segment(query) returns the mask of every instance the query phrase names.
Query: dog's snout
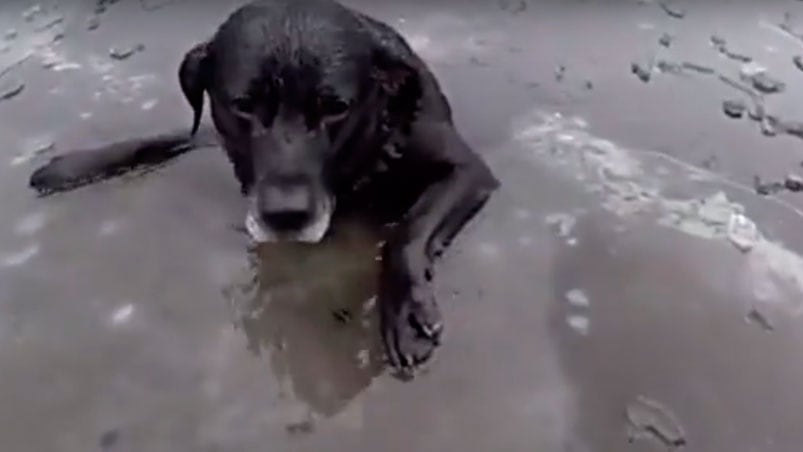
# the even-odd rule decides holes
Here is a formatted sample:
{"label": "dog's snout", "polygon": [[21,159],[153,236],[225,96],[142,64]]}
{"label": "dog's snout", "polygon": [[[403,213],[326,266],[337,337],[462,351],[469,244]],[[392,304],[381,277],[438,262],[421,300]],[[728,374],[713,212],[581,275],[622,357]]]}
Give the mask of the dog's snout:
{"label": "dog's snout", "polygon": [[280,211],[273,211],[263,212],[263,218],[266,224],[278,231],[294,231],[302,229],[311,220],[312,214],[310,210],[282,210]]}
{"label": "dog's snout", "polygon": [[261,195],[261,215],[266,225],[277,231],[291,231],[303,229],[313,218],[313,201],[311,191],[307,186],[301,184],[288,187],[268,187]]}

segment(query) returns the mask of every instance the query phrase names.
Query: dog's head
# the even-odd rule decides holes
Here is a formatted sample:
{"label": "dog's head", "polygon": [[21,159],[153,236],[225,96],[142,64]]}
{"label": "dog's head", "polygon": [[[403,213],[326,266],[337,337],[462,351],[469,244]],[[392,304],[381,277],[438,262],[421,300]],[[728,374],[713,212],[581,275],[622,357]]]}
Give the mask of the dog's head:
{"label": "dog's head", "polygon": [[[418,80],[412,65],[388,51],[371,43],[330,43],[317,51],[301,47],[288,52],[278,47],[267,55],[234,50],[213,40],[211,44],[199,44],[185,56],[179,71],[181,86],[195,113],[193,131],[197,130],[203,107],[204,92],[209,93],[213,120],[251,204],[246,222],[250,234],[259,241],[289,240],[317,242],[325,235],[336,203],[337,162],[342,161],[356,143],[367,142],[353,137],[370,135],[388,113],[388,109],[402,93],[402,86]],[[230,47],[237,41],[225,43]]]}

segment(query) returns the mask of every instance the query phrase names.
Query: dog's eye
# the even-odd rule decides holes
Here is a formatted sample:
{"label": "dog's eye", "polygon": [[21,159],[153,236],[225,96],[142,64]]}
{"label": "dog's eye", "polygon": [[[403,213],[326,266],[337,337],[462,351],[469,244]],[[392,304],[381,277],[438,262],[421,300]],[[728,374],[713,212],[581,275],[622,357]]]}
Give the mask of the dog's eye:
{"label": "dog's eye", "polygon": [[330,97],[323,97],[318,100],[319,111],[324,122],[335,122],[343,119],[349,113],[349,106],[345,101]]}
{"label": "dog's eye", "polygon": [[255,105],[253,101],[248,98],[243,97],[232,100],[232,105],[234,112],[240,115],[245,116],[249,116],[254,114],[255,109]]}

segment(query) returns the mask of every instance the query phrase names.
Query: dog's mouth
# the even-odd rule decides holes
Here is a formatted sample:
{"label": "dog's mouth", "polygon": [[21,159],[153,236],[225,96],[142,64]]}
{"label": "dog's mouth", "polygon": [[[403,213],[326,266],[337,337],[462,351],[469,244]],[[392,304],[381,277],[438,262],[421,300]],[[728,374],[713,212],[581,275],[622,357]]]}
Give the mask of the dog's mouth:
{"label": "dog's mouth", "polygon": [[323,239],[329,228],[335,204],[335,200],[328,197],[321,202],[317,206],[313,219],[306,225],[300,229],[292,231],[277,231],[265,223],[262,219],[258,211],[255,200],[252,198],[245,220],[245,228],[252,240],[257,243],[269,243],[281,241],[289,241],[307,243],[318,243]]}

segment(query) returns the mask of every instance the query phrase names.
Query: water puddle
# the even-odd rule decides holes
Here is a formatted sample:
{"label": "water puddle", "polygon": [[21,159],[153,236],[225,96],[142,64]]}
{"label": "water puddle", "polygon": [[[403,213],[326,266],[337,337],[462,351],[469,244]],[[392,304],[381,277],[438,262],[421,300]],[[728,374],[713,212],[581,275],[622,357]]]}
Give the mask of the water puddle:
{"label": "water puddle", "polygon": [[[324,241],[313,245],[281,242],[263,244],[253,249],[250,264],[223,295],[229,302],[236,325],[245,336],[250,351],[268,360],[275,376],[296,399],[317,415],[328,419],[348,408],[350,404],[383,371],[384,363],[375,308],[375,296],[378,273],[378,235],[363,223],[346,219],[338,219]],[[288,426],[288,434],[305,434],[306,423]]]}

